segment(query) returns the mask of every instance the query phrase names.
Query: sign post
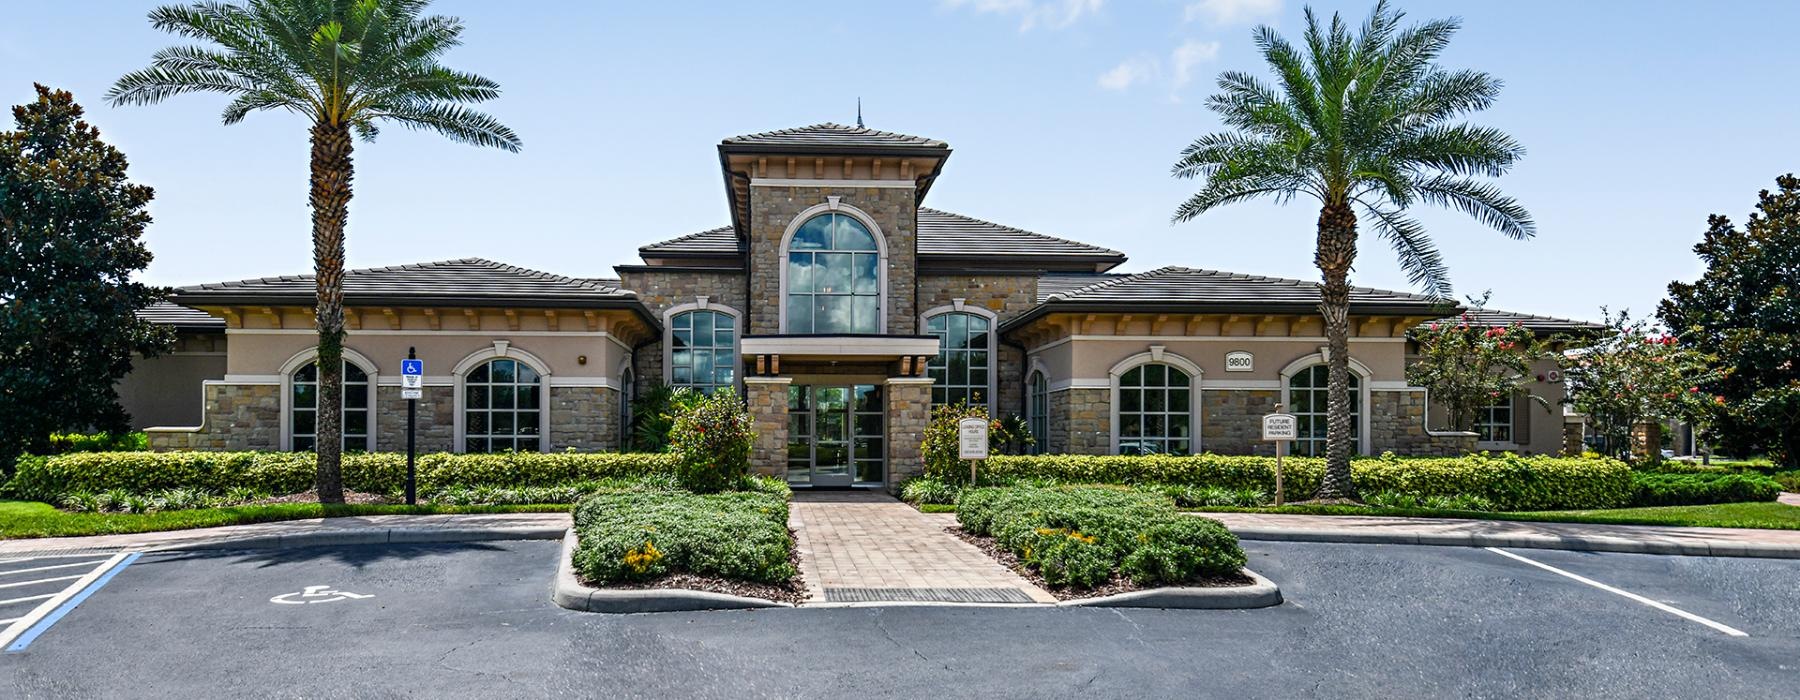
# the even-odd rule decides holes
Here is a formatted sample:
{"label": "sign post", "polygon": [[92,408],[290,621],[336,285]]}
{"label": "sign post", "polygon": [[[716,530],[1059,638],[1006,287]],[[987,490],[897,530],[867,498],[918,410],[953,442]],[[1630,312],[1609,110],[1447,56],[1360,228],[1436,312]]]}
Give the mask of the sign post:
{"label": "sign post", "polygon": [[408,505],[416,505],[416,408],[417,400],[422,397],[422,384],[424,369],[422,360],[416,359],[416,348],[409,347],[408,358],[402,361],[402,397],[407,403],[407,474],[405,484],[405,500]]}
{"label": "sign post", "polygon": [[970,485],[975,486],[977,478],[977,465],[989,455],[989,422],[986,418],[971,417],[962,419],[958,422],[959,440],[959,459],[970,460]]}
{"label": "sign post", "polygon": [[1297,438],[1297,421],[1294,415],[1281,412],[1282,406],[1277,404],[1275,413],[1265,415],[1262,419],[1262,440],[1274,442],[1277,458],[1275,471],[1276,483],[1274,504],[1278,507],[1284,504],[1283,459],[1286,443]]}

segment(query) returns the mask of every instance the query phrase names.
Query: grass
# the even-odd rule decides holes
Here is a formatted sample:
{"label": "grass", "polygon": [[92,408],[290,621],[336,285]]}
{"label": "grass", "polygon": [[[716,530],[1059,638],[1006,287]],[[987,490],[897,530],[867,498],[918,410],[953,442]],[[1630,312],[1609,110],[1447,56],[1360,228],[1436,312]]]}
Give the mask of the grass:
{"label": "grass", "polygon": [[356,505],[286,504],[169,511],[141,514],[65,512],[42,502],[0,500],[0,539],[9,539],[139,533],[316,518],[400,514],[463,514],[541,512],[567,512],[571,506],[564,504],[491,506],[387,505]]}
{"label": "grass", "polygon": [[1363,506],[1330,506],[1296,505],[1256,508],[1216,507],[1193,509],[1198,512],[1233,512],[1256,513],[1476,519],[1541,522],[1775,529],[1800,529],[1800,508],[1773,502],[1585,510],[1520,512],[1491,512],[1404,508],[1379,508]]}

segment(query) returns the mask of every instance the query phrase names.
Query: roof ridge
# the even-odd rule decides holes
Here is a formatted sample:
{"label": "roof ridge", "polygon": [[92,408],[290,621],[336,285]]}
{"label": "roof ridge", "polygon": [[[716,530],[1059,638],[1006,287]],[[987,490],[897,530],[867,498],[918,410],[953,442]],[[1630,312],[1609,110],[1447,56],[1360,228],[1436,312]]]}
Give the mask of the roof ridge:
{"label": "roof ridge", "polygon": [[1182,268],[1175,266],[1166,266],[1143,272],[1130,274],[1099,282],[1062,293],[1055,293],[1048,296],[1045,300],[1051,300],[1059,298],[1070,298],[1081,294],[1130,282],[1149,278]]}
{"label": "roof ridge", "polygon": [[704,235],[716,233],[721,231],[733,229],[732,225],[729,224],[722,226],[686,234],[673,238],[663,240],[640,246],[640,251],[643,250],[679,242],[693,239]]}
{"label": "roof ridge", "polygon": [[1080,241],[1045,234],[966,215],[928,207],[918,207],[919,212],[930,212],[959,218],[1040,238],[1059,242],[1072,244],[1123,255],[1120,251]]}

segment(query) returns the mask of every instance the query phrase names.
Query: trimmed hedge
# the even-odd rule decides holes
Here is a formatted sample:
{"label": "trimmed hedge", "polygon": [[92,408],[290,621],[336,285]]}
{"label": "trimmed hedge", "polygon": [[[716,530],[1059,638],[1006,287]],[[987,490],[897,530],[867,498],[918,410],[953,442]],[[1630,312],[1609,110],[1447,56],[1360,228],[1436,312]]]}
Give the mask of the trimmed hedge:
{"label": "trimmed hedge", "polygon": [[698,494],[675,490],[657,490],[599,493],[582,500],[573,511],[578,543],[572,558],[574,568],[588,581],[597,583],[650,580],[678,573],[778,584],[797,575],[791,563],[792,540],[787,528],[788,506],[783,490],[771,486],[764,490]]}
{"label": "trimmed hedge", "polygon": [[[22,458],[7,490],[18,498],[59,504],[68,494],[116,490],[139,494],[176,489],[193,489],[217,495],[238,488],[275,495],[304,492],[314,487],[317,457],[311,453],[254,452],[105,452]],[[672,472],[675,464],[673,455],[636,453],[546,453],[459,454],[437,453],[417,457],[419,492],[426,493],[450,489],[548,487],[602,479]],[[403,490],[406,471],[403,453],[345,454],[342,464],[345,488],[369,493],[396,494]]]}
{"label": "trimmed hedge", "polygon": [[[1363,493],[1395,492],[1426,498],[1437,496],[1470,496],[1484,499],[1500,510],[1562,510],[1624,507],[1631,501],[1633,491],[1631,469],[1619,460],[1483,454],[1441,458],[1383,456],[1353,460],[1352,469],[1356,487]],[[1214,487],[1233,491],[1274,493],[1274,458],[1204,454],[1184,457],[1161,455],[1127,456],[1040,455],[1026,456],[993,456],[984,463],[980,479],[1006,483],[1021,480],[1052,480],[1060,483]],[[1291,498],[1302,499],[1317,491],[1325,468],[1323,458],[1287,458],[1284,463],[1284,483]]]}
{"label": "trimmed hedge", "polygon": [[1110,581],[1116,571],[1141,585],[1178,584],[1200,578],[1235,574],[1247,560],[1235,536],[1216,520],[1177,513],[1173,501],[1161,495],[1109,487],[1050,487],[966,488],[957,500],[957,517],[966,532],[992,537],[1053,586],[1093,587]]}
{"label": "trimmed hedge", "polygon": [[1692,472],[1684,473],[1652,473],[1638,472],[1633,475],[1634,493],[1631,505],[1640,507],[1661,506],[1705,505],[1721,503],[1768,502],[1777,500],[1782,489],[1781,483],[1768,477],[1755,474]]}

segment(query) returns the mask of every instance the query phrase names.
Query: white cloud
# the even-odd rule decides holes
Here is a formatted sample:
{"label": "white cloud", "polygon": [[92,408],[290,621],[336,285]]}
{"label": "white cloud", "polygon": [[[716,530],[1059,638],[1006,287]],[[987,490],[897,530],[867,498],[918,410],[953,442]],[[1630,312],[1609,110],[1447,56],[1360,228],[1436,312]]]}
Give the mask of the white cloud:
{"label": "white cloud", "polygon": [[1127,60],[1100,76],[1098,80],[1099,86],[1107,90],[1123,91],[1136,84],[1150,81],[1160,71],[1157,60],[1144,56],[1139,56]]}
{"label": "white cloud", "polygon": [[1106,0],[942,0],[942,6],[951,9],[968,8],[978,13],[1017,16],[1020,21],[1020,31],[1028,31],[1039,26],[1058,29],[1070,26],[1085,16],[1098,13],[1103,7]]}
{"label": "white cloud", "polygon": [[1220,44],[1216,41],[1189,40],[1174,50],[1171,61],[1173,75],[1171,89],[1178,90],[1192,80],[1192,68],[1201,63],[1213,60],[1219,54]]}
{"label": "white cloud", "polygon": [[1205,20],[1214,25],[1226,25],[1248,23],[1277,14],[1282,10],[1283,0],[1201,0],[1186,6],[1184,16],[1186,21]]}

